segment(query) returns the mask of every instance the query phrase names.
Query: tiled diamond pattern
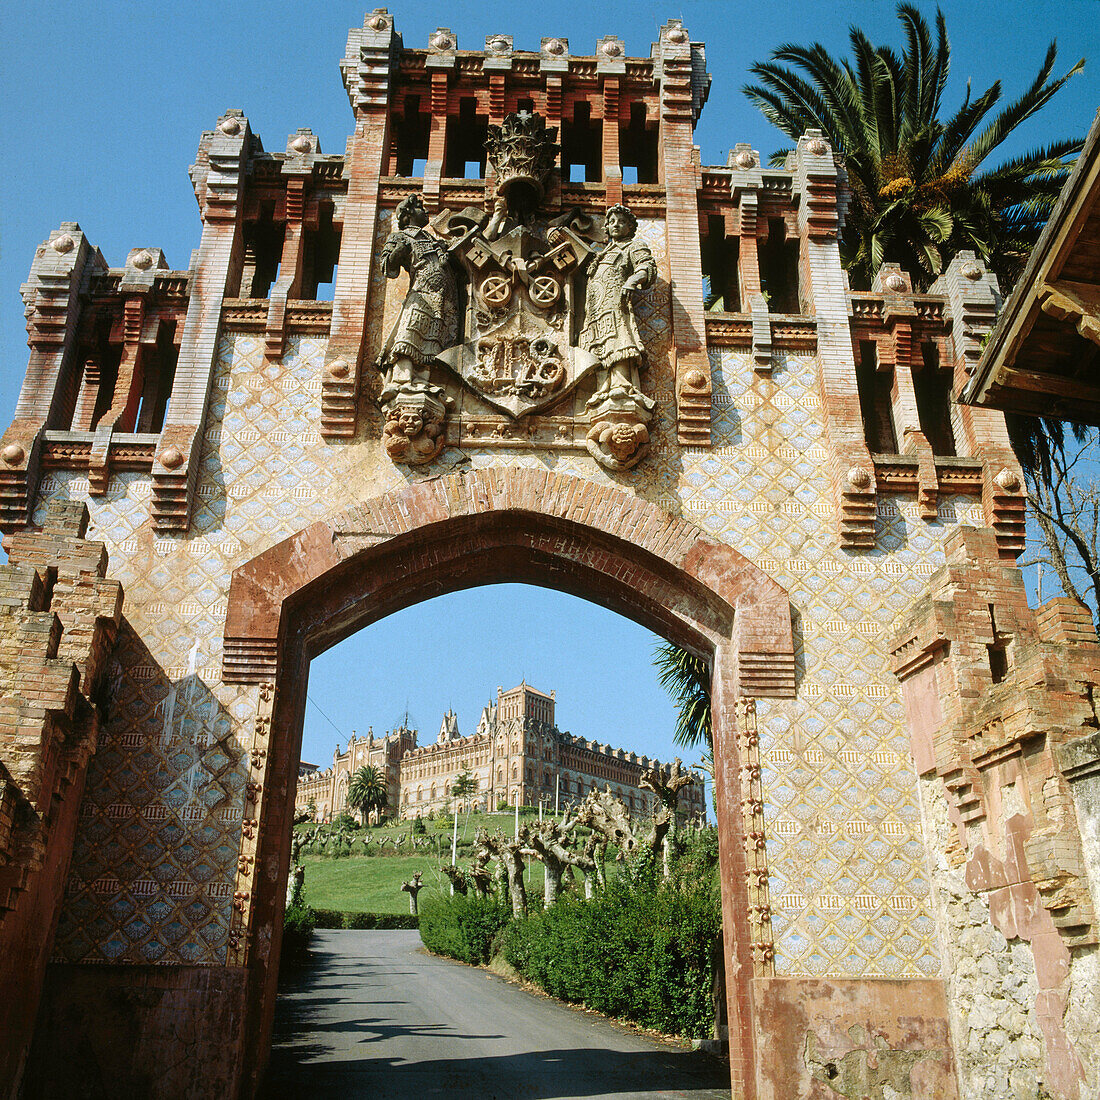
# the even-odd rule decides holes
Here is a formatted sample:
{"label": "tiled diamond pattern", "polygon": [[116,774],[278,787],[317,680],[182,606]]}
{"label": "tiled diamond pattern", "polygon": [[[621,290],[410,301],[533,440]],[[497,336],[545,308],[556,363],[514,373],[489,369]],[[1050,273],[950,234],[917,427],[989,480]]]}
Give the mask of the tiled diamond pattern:
{"label": "tiled diamond pattern", "polygon": [[[209,408],[193,523],[187,538],[155,537],[149,524],[149,481],[139,473],[116,476],[104,497],[89,498],[86,478],[54,472],[45,480],[36,521],[54,496],[89,499],[92,536],[108,543],[112,574],[125,585],[127,621],[112,670],[113,713],[91,768],[68,896],[57,941],[58,956],[69,960],[198,963],[224,963],[243,806],[247,734],[257,706],[254,688],[224,688],[218,680],[226,596],[232,568],[283,538],[354,501],[461,464],[540,466],[622,486],[696,521],[710,535],[734,545],[789,589],[796,612],[800,695],[789,701],[762,700],[758,708],[778,974],[916,977],[939,972],[916,797],[898,691],[884,661],[883,635],[941,562],[944,530],[956,521],[982,522],[972,499],[943,500],[937,522],[921,521],[910,498],[881,501],[876,551],[849,555],[834,546],[814,356],[779,354],[771,376],[755,373],[747,354],[713,351],[714,447],[684,450],[675,441],[669,286],[663,279],[638,302],[638,320],[649,351],[644,385],[657,399],[650,456],[627,475],[609,474],[584,453],[447,449],[435,465],[415,471],[393,465],[378,447],[379,416],[368,403],[360,441],[329,447],[318,434],[323,339],[291,336],[281,363],[264,364],[262,336],[241,333],[222,338]],[[373,296],[367,323],[374,344],[392,317],[403,290],[398,279]],[[664,265],[664,225],[643,219],[638,229]]]}

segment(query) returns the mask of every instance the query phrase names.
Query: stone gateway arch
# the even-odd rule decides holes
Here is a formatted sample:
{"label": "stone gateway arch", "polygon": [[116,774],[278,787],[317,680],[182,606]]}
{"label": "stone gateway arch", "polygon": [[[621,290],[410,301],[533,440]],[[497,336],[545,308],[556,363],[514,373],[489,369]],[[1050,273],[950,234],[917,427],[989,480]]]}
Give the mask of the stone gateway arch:
{"label": "stone gateway arch", "polygon": [[1100,778],[1090,697],[1100,655],[1087,613],[1063,600],[1030,612],[1014,560],[1024,544],[1022,480],[999,413],[951,404],[1000,302],[996,281],[972,255],[957,257],[927,294],[887,265],[867,292],[847,290],[837,244],[845,204],[844,175],[822,135],[808,132],[780,170],[738,144],[724,166],[700,166],[691,133],[710,89],[703,46],[671,19],[647,58],[631,58],[613,34],[580,55],[561,37],[530,47],[502,34],[469,51],[444,27],[414,47],[380,8],[352,31],[340,67],[355,119],[344,154],[325,154],[309,128],[269,153],[235,108],[202,135],[192,175],[203,231],[190,269],[172,271],[159,248],[141,245],[111,268],[73,221],[49,233],[24,287],[31,360],[13,420],[0,443],[0,519],[9,552],[0,604],[0,1078],[9,1096],[251,1097],[263,1076],[271,1025],[309,660],[372,621],[440,593],[507,580],[549,586],[607,606],[711,661],[732,1096],[749,1100],[832,1095],[1002,1097],[1039,1078],[1058,1100],[1083,1100],[1100,1082],[1094,816]]}

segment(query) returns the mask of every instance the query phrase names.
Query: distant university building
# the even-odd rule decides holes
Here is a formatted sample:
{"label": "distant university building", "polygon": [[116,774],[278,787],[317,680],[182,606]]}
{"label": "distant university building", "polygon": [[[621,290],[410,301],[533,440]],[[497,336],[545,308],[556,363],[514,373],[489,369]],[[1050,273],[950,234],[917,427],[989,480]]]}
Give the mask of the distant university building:
{"label": "distant university building", "polygon": [[[389,799],[388,814],[408,818],[451,809],[451,786],[456,776],[467,770],[477,779],[477,790],[470,804],[475,809],[494,809],[498,804],[562,806],[581,799],[594,787],[609,787],[636,814],[653,810],[654,796],[639,785],[643,774],[653,768],[668,769],[655,759],[570,735],[555,727],[555,693],[546,694],[524,683],[508,691],[498,688],[496,701],[484,707],[474,735],[461,737],[455,713],[445,713],[435,744],[417,746],[417,731],[402,727],[379,738],[370,732],[365,739],[350,738],[346,751],[335,750],[332,766],[322,771],[304,763],[300,769],[295,810],[304,810],[312,800],[319,820],[329,820],[345,809],[349,778],[360,767],[373,764],[385,777]],[[702,779],[682,792],[680,809],[687,818],[704,813],[704,791]]]}

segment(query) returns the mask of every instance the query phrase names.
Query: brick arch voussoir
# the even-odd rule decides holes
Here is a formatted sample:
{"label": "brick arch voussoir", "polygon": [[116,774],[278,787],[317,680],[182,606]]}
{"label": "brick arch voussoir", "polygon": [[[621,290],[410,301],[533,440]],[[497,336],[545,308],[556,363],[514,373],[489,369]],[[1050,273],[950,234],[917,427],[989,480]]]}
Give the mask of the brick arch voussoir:
{"label": "brick arch voussoir", "polygon": [[734,610],[733,648],[737,655],[739,694],[757,697],[793,695],[795,666],[789,596],[780,585],[732,547],[709,539],[697,526],[621,489],[546,470],[500,468],[460,472],[422,481],[366,500],[303,529],[238,567],[232,576],[225,630],[223,679],[229,682],[272,680],[278,664],[280,631],[286,608],[299,593],[352,559],[368,561],[372,552],[401,537],[445,531],[447,523],[484,517],[509,518],[517,526],[535,532],[542,526],[567,531],[574,539],[599,536],[614,543],[623,559],[633,561],[643,570],[654,559],[663,564],[666,577],[681,578],[685,587],[702,586]]}

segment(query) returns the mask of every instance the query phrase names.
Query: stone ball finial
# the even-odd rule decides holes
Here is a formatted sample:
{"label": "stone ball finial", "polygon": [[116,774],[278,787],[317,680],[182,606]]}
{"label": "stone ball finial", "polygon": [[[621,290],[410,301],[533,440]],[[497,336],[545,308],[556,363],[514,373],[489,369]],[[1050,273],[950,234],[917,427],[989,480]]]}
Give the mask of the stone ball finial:
{"label": "stone ball finial", "polygon": [[432,47],[439,50],[445,50],[453,47],[454,43],[452,39],[445,33],[441,32],[437,32],[431,36],[429,42]]}
{"label": "stone ball finial", "polygon": [[982,277],[982,268],[976,263],[970,262],[963,265],[960,270],[961,275],[971,281],[976,281]]}
{"label": "stone ball finial", "polygon": [[682,26],[676,26],[669,30],[667,37],[670,41],[676,44],[681,44],[687,41],[688,35]]}
{"label": "stone ball finial", "polygon": [[691,388],[702,388],[706,382],[706,378],[702,371],[696,369],[689,372],[685,377],[685,385]]}
{"label": "stone ball finial", "polygon": [[865,489],[869,487],[872,479],[871,474],[865,467],[855,465],[850,468],[847,473],[847,479],[850,485],[858,489]]}
{"label": "stone ball finial", "polygon": [[231,116],[222,120],[218,125],[218,129],[223,133],[229,136],[237,135],[241,131],[242,127],[241,121],[235,117]]}
{"label": "stone ball finial", "polygon": [[823,156],[828,152],[828,148],[825,142],[819,138],[813,138],[807,143],[806,148],[809,153],[818,156]]}
{"label": "stone ball finial", "polygon": [[734,159],[737,167],[747,170],[756,166],[756,160],[752,153],[746,150],[742,150],[741,152],[737,153]]}
{"label": "stone ball finial", "polygon": [[162,465],[169,469],[174,469],[180,466],[184,459],[182,451],[174,445],[170,445],[161,452],[160,459]]}
{"label": "stone ball finial", "polygon": [[10,443],[0,451],[0,456],[7,465],[15,465],[22,461],[25,456],[25,451],[23,447],[16,443]]}
{"label": "stone ball finial", "polygon": [[613,41],[609,41],[602,44],[601,51],[608,57],[615,58],[623,55],[623,48],[620,43]]}
{"label": "stone ball finial", "polygon": [[62,234],[50,242],[50,246],[58,253],[63,254],[72,250],[75,246],[75,240],[70,234]]}
{"label": "stone ball finial", "polygon": [[387,21],[384,15],[380,14],[375,14],[367,20],[367,24],[370,28],[376,31],[380,31],[385,29],[387,25]]}
{"label": "stone ball finial", "polygon": [[490,40],[488,45],[490,50],[496,53],[503,53],[509,49],[509,42],[504,36],[496,36]]}
{"label": "stone ball finial", "polygon": [[888,276],[884,281],[886,288],[892,292],[899,293],[906,291],[907,287],[906,280],[900,274],[894,273]]}
{"label": "stone ball finial", "polygon": [[297,153],[303,154],[310,152],[312,148],[312,144],[307,136],[302,135],[295,138],[289,143],[290,149]]}
{"label": "stone ball finial", "polygon": [[1007,492],[1015,492],[1019,490],[1021,484],[1018,475],[1013,471],[1006,467],[1001,469],[997,474],[994,479],[995,484],[1003,490]]}
{"label": "stone ball finial", "polygon": [[134,255],[130,261],[132,266],[141,270],[147,270],[153,265],[154,257],[147,249],[143,249]]}
{"label": "stone ball finial", "polygon": [[545,48],[548,53],[555,55],[562,55],[565,51],[565,43],[560,39],[555,38],[551,40],[546,44]]}
{"label": "stone ball finial", "polygon": [[333,360],[328,369],[330,375],[336,378],[343,378],[348,376],[350,370],[349,365],[345,359],[341,358]]}

